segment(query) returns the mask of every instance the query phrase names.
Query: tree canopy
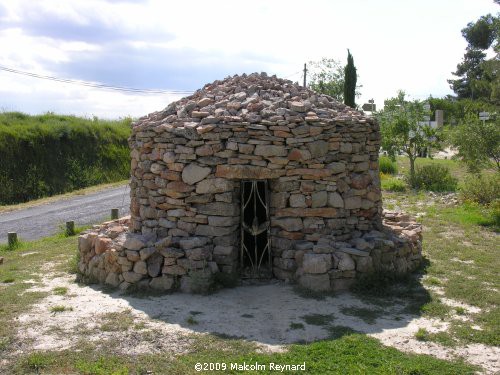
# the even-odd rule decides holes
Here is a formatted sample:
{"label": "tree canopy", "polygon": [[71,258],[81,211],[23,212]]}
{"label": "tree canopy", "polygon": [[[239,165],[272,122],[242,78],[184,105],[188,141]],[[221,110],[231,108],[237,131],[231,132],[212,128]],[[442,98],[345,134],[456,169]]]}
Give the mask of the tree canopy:
{"label": "tree canopy", "polygon": [[356,86],[357,76],[356,69],[353,58],[349,50],[348,51],[347,64],[344,69],[344,77],[345,75],[344,84],[344,104],[345,104],[353,108],[357,107],[356,106],[355,102]]}
{"label": "tree canopy", "polygon": [[[474,22],[469,22],[466,27],[462,30],[462,35],[468,43],[463,59],[457,66],[456,72],[451,73],[458,78],[449,80],[450,88],[454,91],[458,98],[482,99],[494,103],[500,103],[500,80],[498,76],[500,65],[498,54],[500,53],[500,19],[499,15],[494,16],[489,14],[479,18]],[[486,60],[486,54],[484,51],[488,50],[491,46],[498,53],[493,58]]]}
{"label": "tree canopy", "polygon": [[380,129],[382,137],[382,147],[392,158],[401,151],[409,157],[410,165],[410,179],[413,179],[415,172],[415,160],[424,148],[432,147],[439,148],[440,144],[439,135],[436,130],[427,125],[422,125],[424,116],[430,114],[424,108],[424,103],[418,100],[410,101],[406,99],[406,95],[403,91],[399,91],[396,97],[389,99],[384,102],[384,109],[375,114],[380,125]]}

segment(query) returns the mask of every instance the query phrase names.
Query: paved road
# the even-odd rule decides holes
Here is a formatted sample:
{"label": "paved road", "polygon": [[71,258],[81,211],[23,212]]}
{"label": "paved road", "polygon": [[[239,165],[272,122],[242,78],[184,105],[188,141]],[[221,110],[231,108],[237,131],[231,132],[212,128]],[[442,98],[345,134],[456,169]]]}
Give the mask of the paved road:
{"label": "paved road", "polygon": [[119,215],[122,216],[129,214],[129,209],[130,201],[128,184],[117,188],[111,188],[85,195],[80,195],[33,207],[0,214],[0,243],[7,243],[7,232],[14,231],[18,233],[18,237],[22,240],[33,240],[52,235],[60,231],[62,226],[64,226],[66,221],[74,220],[76,226],[95,224],[110,218],[111,208],[119,208]]}

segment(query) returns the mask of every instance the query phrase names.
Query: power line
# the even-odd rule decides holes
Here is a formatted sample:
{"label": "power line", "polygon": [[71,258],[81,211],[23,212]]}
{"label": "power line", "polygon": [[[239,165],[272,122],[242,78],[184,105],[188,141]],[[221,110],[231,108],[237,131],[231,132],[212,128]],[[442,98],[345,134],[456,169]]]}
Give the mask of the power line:
{"label": "power line", "polygon": [[298,71],[283,78],[286,79],[287,79],[300,73],[302,73],[302,70]]}
{"label": "power line", "polygon": [[55,77],[38,74],[30,72],[22,71],[6,67],[0,65],[0,70],[8,72],[22,75],[34,78],[42,79],[59,82],[79,85],[89,87],[116,91],[137,93],[140,94],[173,94],[188,95],[193,93],[193,91],[181,90],[172,90],[150,89],[141,89],[128,87],[103,84],[92,82],[69,79]]}

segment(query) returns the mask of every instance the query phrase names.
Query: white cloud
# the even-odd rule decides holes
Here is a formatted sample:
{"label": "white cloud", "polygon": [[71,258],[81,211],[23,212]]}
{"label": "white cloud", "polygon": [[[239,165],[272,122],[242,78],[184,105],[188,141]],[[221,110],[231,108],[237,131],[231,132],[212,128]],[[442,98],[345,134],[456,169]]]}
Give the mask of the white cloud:
{"label": "white cloud", "polygon": [[[277,0],[229,1],[183,1],[167,2],[159,0],[126,2],[91,0],[54,0],[26,1],[4,0],[1,5],[0,43],[2,50],[0,65],[48,75],[97,81],[113,84],[184,89],[195,89],[210,81],[236,73],[262,71],[284,77],[301,70],[304,62],[330,56],[345,63],[347,47],[351,49],[358,71],[362,95],[360,103],[374,97],[379,106],[399,89],[403,89],[415,97],[440,96],[450,93],[447,82],[464,52],[465,43],[459,31],[469,22],[498,9],[491,0],[455,0],[408,2],[392,0],[373,2],[359,0],[343,1],[311,0],[307,2]],[[0,71],[0,108],[12,107],[29,112],[52,110],[109,117],[129,115],[136,116],[160,109],[178,97],[135,97],[131,95],[78,87],[22,77]],[[300,73],[289,78],[300,81]]]}

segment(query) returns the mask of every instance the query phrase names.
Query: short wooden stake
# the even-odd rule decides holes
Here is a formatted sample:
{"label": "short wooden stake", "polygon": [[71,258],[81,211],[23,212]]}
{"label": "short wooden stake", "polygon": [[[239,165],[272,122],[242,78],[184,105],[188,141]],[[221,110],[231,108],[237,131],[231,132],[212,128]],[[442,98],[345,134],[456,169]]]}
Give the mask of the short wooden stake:
{"label": "short wooden stake", "polygon": [[8,232],[8,246],[10,247],[14,247],[18,242],[17,233],[15,232]]}
{"label": "short wooden stake", "polygon": [[119,209],[117,208],[112,208],[111,211],[111,219],[114,220],[118,219],[119,213]]}
{"label": "short wooden stake", "polygon": [[75,234],[75,225],[74,221],[67,221],[66,224],[66,234],[69,236],[71,236]]}

